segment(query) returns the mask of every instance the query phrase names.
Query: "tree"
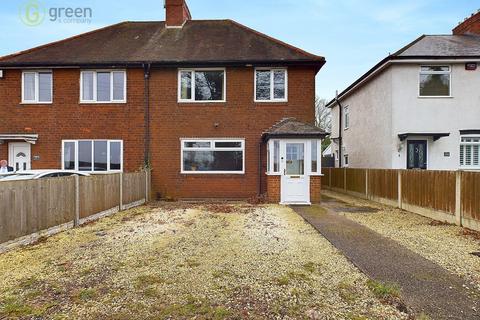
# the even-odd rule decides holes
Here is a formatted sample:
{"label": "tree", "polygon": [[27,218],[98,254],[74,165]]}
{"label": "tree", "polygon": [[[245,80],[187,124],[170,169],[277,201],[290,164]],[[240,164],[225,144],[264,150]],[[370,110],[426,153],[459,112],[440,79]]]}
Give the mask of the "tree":
{"label": "tree", "polygon": [[327,132],[331,132],[331,109],[326,107],[327,100],[316,97],[315,102],[315,115],[316,113],[315,125]]}
{"label": "tree", "polygon": [[[326,107],[327,100],[316,97],[315,102],[315,125],[325,131],[329,133],[331,132],[332,123],[331,114],[331,109]],[[322,151],[329,146],[331,142],[329,136],[322,141]]]}

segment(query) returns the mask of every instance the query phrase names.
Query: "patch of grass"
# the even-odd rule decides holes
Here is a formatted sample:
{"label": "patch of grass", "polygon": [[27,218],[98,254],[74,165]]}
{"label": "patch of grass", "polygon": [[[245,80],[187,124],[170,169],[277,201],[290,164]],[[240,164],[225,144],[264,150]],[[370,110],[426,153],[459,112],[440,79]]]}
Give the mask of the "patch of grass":
{"label": "patch of grass", "polygon": [[355,287],[352,285],[346,282],[342,282],[337,286],[340,297],[346,302],[350,304],[354,303],[358,298],[358,294],[355,291]]}
{"label": "patch of grass", "polygon": [[137,277],[136,280],[135,287],[138,289],[144,288],[153,285],[163,283],[165,282],[165,279],[164,279],[158,275],[154,274],[145,274]]}
{"label": "patch of grass", "polygon": [[289,271],[287,274],[288,277],[292,280],[304,280],[304,281],[309,279],[309,276],[306,274],[302,272],[294,271]]}
{"label": "patch of grass", "polygon": [[311,273],[314,273],[315,272],[317,268],[316,264],[312,262],[309,262],[303,265],[303,269]]}
{"label": "patch of grass", "polygon": [[283,276],[276,279],[276,281],[277,285],[284,286],[288,285],[290,282],[290,280],[288,276]]}
{"label": "patch of grass", "polygon": [[75,297],[79,300],[83,301],[87,301],[92,299],[96,297],[97,295],[97,290],[93,288],[86,288],[86,289],[79,290]]}
{"label": "patch of grass", "polygon": [[23,317],[31,315],[35,314],[34,313],[34,309],[30,306],[24,303],[13,297],[9,297],[11,298],[6,298],[2,304],[0,306],[0,317],[2,314],[11,317]]}
{"label": "patch of grass", "polygon": [[389,283],[383,283],[376,281],[372,280],[368,280],[367,283],[368,288],[371,290],[376,297],[382,300],[387,300],[397,298],[401,297],[400,296],[400,289],[398,285],[397,284]]}
{"label": "patch of grass", "polygon": [[193,268],[197,267],[201,265],[201,263],[195,260],[191,259],[190,259],[186,261],[186,265],[191,268]]}
{"label": "patch of grass", "polygon": [[426,314],[422,312],[422,313],[418,315],[415,319],[420,320],[430,320],[431,318]]}
{"label": "patch of grass", "polygon": [[213,278],[217,279],[219,278],[223,278],[231,276],[234,274],[229,271],[224,269],[221,270],[217,270],[212,272],[212,274]]}

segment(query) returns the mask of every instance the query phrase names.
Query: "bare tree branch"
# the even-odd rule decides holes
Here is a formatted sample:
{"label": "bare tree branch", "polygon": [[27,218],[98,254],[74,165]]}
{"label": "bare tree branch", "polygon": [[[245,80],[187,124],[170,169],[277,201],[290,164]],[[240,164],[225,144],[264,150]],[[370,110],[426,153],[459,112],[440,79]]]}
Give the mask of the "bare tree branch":
{"label": "bare tree branch", "polygon": [[331,132],[331,109],[327,108],[326,107],[327,100],[316,97],[315,102],[315,125],[324,130],[327,132]]}

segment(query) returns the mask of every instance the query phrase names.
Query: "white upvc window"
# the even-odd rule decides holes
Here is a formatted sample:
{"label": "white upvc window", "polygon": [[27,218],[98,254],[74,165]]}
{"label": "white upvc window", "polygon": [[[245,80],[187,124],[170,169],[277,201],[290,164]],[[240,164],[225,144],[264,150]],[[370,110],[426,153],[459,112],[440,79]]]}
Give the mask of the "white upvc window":
{"label": "white upvc window", "polygon": [[72,170],[96,173],[117,172],[123,171],[123,140],[94,140],[62,140],[62,170]]}
{"label": "white upvc window", "polygon": [[80,103],[126,103],[127,86],[126,71],[124,70],[86,70],[81,71],[80,82]]}
{"label": "white upvc window", "polygon": [[311,140],[311,148],[310,146],[311,154],[311,174],[313,175],[322,173],[321,172],[321,140]]}
{"label": "white upvc window", "polygon": [[460,144],[460,168],[467,169],[480,169],[480,136],[462,136]]}
{"label": "white upvc window", "polygon": [[245,174],[245,139],[181,139],[181,173],[188,174]]}
{"label": "white upvc window", "polygon": [[274,68],[272,69],[258,68],[255,69],[254,86],[254,90],[255,94],[254,99],[255,102],[284,102],[288,101],[288,73],[287,69],[283,68]]}
{"label": "white upvc window", "polygon": [[451,67],[447,65],[431,65],[429,66],[420,66],[419,83],[419,97],[451,97]]}
{"label": "white upvc window", "polygon": [[22,71],[22,103],[29,104],[46,104],[52,103],[53,97],[53,79],[51,70],[44,70],[40,71]]}
{"label": "white upvc window", "polygon": [[350,117],[349,110],[349,106],[345,106],[344,109],[344,130],[347,130],[349,127]]}
{"label": "white upvc window", "polygon": [[226,72],[225,68],[214,68],[212,69],[180,69],[178,72],[178,102],[187,102],[185,103],[194,102],[204,103],[213,102],[226,102]]}

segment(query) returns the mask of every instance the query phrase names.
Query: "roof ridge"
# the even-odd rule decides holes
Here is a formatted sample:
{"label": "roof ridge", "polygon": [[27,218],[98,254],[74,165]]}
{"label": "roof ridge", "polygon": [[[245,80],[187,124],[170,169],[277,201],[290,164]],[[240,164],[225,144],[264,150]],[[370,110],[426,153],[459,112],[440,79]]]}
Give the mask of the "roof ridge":
{"label": "roof ridge", "polygon": [[424,34],[423,34],[417,38],[403,47],[401,48],[391,55],[389,56],[397,56],[404,52],[415,44],[419,42],[421,40],[427,36]]}
{"label": "roof ridge", "polygon": [[253,29],[238,22],[231,19],[225,19],[225,21],[228,21],[232,23],[237,26],[264,38],[268,40],[272,41],[289,48],[301,54],[308,56],[317,60],[325,61],[325,57],[316,55],[308,52],[297,47],[289,44],[278,39],[272,37],[266,34]]}
{"label": "roof ridge", "polygon": [[125,24],[132,23],[132,21],[123,21],[118,23],[110,25],[82,33],[69,37],[59,40],[51,42],[31,48],[24,50],[19,51],[14,53],[3,56],[0,56],[0,62],[5,59],[15,57],[24,54],[29,53],[36,50],[42,49],[48,47],[65,42],[98,32],[103,31],[107,29],[119,26]]}

